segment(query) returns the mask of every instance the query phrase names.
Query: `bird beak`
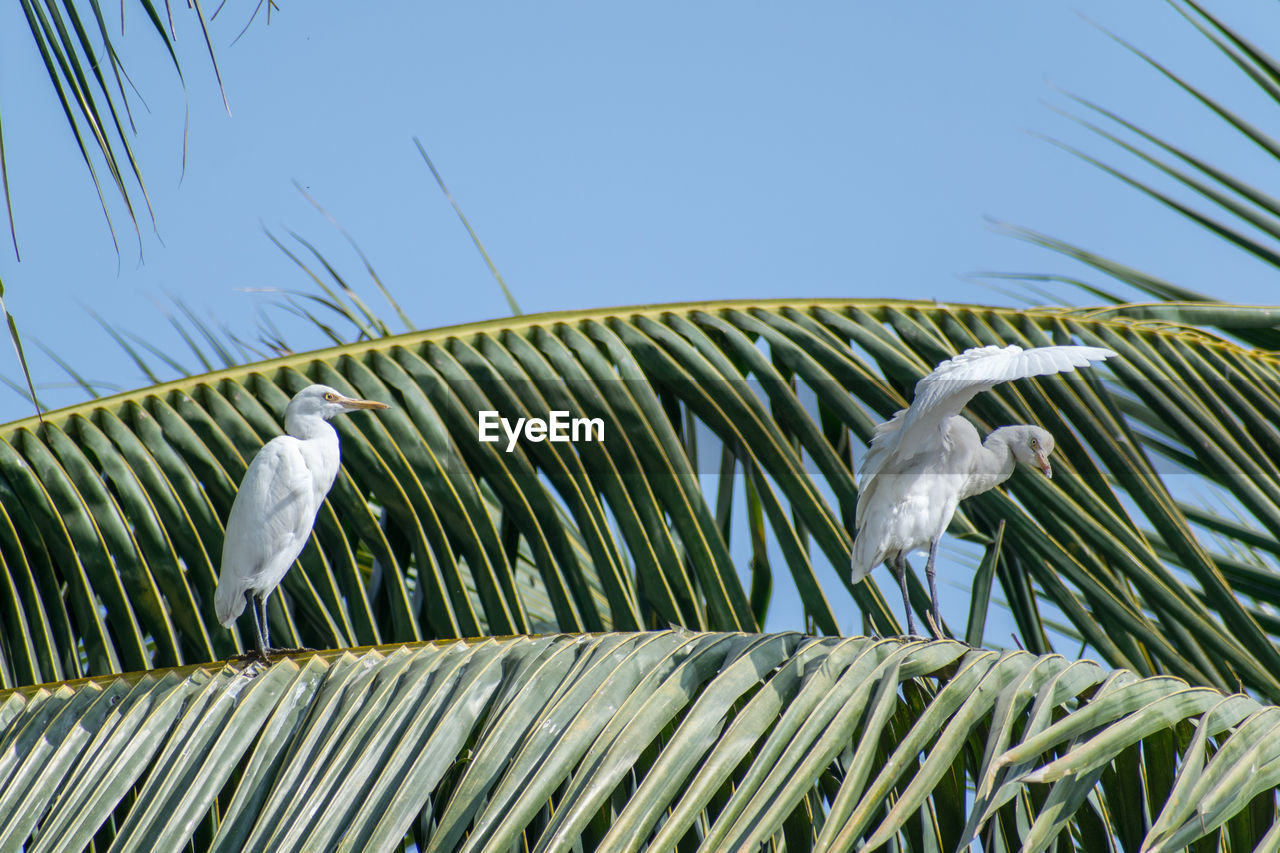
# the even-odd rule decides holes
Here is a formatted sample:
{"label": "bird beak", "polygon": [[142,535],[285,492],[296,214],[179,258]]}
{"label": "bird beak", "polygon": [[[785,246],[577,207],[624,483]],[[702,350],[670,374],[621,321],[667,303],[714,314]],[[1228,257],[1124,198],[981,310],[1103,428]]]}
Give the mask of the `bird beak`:
{"label": "bird beak", "polygon": [[363,409],[374,410],[391,408],[387,404],[375,401],[342,397],[337,402],[345,408],[350,410]]}
{"label": "bird beak", "polygon": [[1036,461],[1043,473],[1047,478],[1052,479],[1052,467],[1047,457],[1043,454],[1037,452],[1036,457]]}

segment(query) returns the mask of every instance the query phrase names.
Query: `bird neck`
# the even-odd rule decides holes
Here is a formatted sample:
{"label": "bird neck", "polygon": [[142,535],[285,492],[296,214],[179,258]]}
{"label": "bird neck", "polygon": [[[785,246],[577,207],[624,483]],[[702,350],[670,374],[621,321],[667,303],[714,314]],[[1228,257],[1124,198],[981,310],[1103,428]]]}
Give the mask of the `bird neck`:
{"label": "bird neck", "polygon": [[1014,471],[1016,461],[1009,443],[1010,435],[1004,432],[1006,428],[1001,428],[991,432],[983,442],[981,451],[975,454],[974,464],[964,497],[986,491],[1008,480]]}
{"label": "bird neck", "polygon": [[285,423],[286,433],[302,440],[310,440],[319,438],[336,437],[336,431],[332,425],[324,419],[315,415],[299,417],[291,417],[286,413]]}

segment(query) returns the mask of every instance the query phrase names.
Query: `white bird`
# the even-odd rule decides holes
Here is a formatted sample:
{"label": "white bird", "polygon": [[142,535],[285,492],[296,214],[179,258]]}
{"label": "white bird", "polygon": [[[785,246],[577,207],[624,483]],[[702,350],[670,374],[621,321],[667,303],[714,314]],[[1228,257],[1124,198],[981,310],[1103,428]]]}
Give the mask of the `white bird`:
{"label": "white bird", "polygon": [[855,519],[856,534],[851,557],[852,582],[857,583],[882,562],[894,571],[902,592],[909,634],[916,634],[906,583],[905,555],[915,550],[928,550],[927,572],[935,633],[939,624],[934,564],[939,541],[955,513],[959,501],[997,486],[1011,476],[1016,463],[1034,464],[1048,477],[1053,476],[1049,458],[1054,448],[1054,436],[1036,425],[1001,426],[981,441],[975,425],[958,414],[973,396],[1004,381],[1073,370],[1118,355],[1109,349],[1085,346],[1052,346],[1027,349],[1014,345],[973,348],[940,364],[916,384],[913,403],[877,427],[862,465]]}
{"label": "white bird", "polygon": [[271,439],[253,459],[242,481],[227,522],[215,602],[217,616],[222,626],[232,627],[250,598],[254,624],[257,657],[263,661],[270,652],[266,602],[304,548],[319,509],[334,481],[341,462],[338,434],[327,419],[350,410],[390,408],[384,403],[345,397],[333,388],[316,383],[298,392],[286,407],[284,421],[287,434]]}

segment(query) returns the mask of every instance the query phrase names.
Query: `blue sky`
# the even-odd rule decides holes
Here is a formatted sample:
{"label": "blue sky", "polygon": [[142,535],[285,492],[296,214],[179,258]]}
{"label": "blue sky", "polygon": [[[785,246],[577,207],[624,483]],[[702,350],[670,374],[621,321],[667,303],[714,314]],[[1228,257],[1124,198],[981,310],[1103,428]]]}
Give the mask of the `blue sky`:
{"label": "blue sky", "polygon": [[[336,260],[353,281],[368,283],[338,234],[292,186],[296,179],[355,237],[417,325],[427,327],[491,318],[508,311],[499,290],[415,151],[410,137],[419,135],[526,311],[728,297],[814,296],[909,297],[992,303],[1009,299],[964,277],[977,270],[1071,271],[1070,263],[994,231],[986,217],[1033,227],[1231,300],[1269,302],[1269,271],[1028,131],[1068,140],[1121,165],[1125,158],[1049,108],[1070,106],[1060,88],[1089,97],[1168,137],[1258,179],[1271,164],[1081,15],[1124,35],[1244,110],[1261,103],[1224,60],[1163,2],[1007,2],[972,4],[524,4],[284,4],[267,27],[262,17],[233,45],[253,4],[229,2],[211,28],[234,117],[223,109],[192,15],[175,6],[191,121],[185,175],[181,169],[184,93],[138,9],[126,3],[125,61],[146,102],[135,143],[157,214],[159,237],[145,226],[140,251],[119,203],[111,200],[122,248],[117,259],[80,159],[16,8],[0,10],[0,99],[23,261],[0,252],[0,274],[22,329],[95,379],[126,388],[146,383],[85,309],[178,355],[184,348],[155,305],[171,293],[211,323],[250,334],[255,311],[271,300],[245,288],[306,288],[308,281],[261,232],[296,230]],[[1276,24],[1276,11],[1258,1],[1231,9],[1246,32]],[[35,378],[46,385],[66,379],[49,361],[34,353]],[[26,415],[25,401],[4,388],[0,419]],[[49,388],[42,393],[51,405],[75,402],[82,392]],[[288,337],[298,348],[320,340],[299,325]],[[13,354],[2,352],[0,373],[18,375]]]}
{"label": "blue sky", "polygon": [[[272,299],[245,289],[309,287],[306,279],[261,231],[296,231],[323,249],[388,317],[339,234],[292,186],[295,179],[353,235],[417,326],[426,328],[506,315],[504,299],[410,141],[420,137],[526,312],[733,297],[824,296],[924,298],[1003,305],[1011,299],[967,277],[978,270],[1080,273],[1066,260],[1000,234],[986,218],[1026,225],[1230,301],[1276,303],[1272,271],[1028,131],[1071,142],[1126,168],[1132,162],[1052,109],[1072,107],[1063,90],[1078,93],[1261,184],[1275,165],[1085,18],[1132,40],[1263,125],[1273,110],[1202,37],[1161,0],[949,3],[541,3],[284,3],[267,27],[261,18],[233,45],[254,4],[230,1],[211,27],[233,116],[225,113],[192,15],[175,3],[186,95],[138,9],[126,2],[125,63],[148,107],[134,101],[140,132],[134,142],[155,208],[158,236],[144,223],[140,249],[117,200],[110,200],[122,246],[116,255],[86,174],[16,4],[0,4],[0,106],[23,261],[0,250],[0,278],[29,345],[40,340],[90,378],[124,389],[148,383],[88,312],[194,364],[161,312],[171,295],[209,322],[251,336],[256,313]],[[76,403],[84,395],[32,346],[32,369],[48,404]],[[1230,21],[1248,32],[1276,32],[1280,10],[1256,0],[1232,5]],[[23,398],[0,387],[0,421],[31,413]],[[296,349],[323,343],[313,332],[278,315]],[[17,378],[16,358],[0,346],[0,373]],[[189,106],[189,142],[181,171],[184,110]]]}

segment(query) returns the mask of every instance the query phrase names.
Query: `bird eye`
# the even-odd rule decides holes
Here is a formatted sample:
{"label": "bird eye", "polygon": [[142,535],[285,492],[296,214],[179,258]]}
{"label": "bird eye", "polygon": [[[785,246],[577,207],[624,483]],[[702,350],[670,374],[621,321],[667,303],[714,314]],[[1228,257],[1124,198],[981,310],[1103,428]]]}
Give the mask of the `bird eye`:
{"label": "bird eye", "polygon": [[1030,445],[1031,449],[1035,450],[1039,448],[1039,444],[1038,439],[1033,437],[1030,441]]}
{"label": "bird eye", "polygon": [[337,395],[332,392],[326,392],[324,395],[324,399],[327,401],[334,401],[337,399]]}

